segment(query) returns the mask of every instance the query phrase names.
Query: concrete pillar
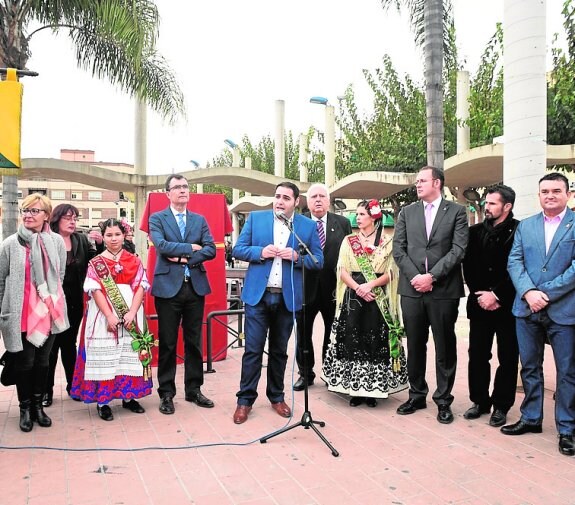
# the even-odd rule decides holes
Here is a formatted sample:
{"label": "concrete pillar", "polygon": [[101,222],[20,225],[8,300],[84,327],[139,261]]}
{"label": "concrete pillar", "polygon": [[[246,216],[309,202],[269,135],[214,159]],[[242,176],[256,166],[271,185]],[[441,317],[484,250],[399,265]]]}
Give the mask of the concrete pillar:
{"label": "concrete pillar", "polygon": [[504,182],[515,190],[517,195],[514,210],[515,217],[521,219],[540,211],[537,195],[538,191],[538,180],[544,175],[546,167],[546,64],[546,0],[504,0],[504,127],[504,163],[503,176]]}
{"label": "concrete pillar", "polygon": [[[134,163],[136,175],[141,177],[142,181],[146,180],[147,168],[147,107],[145,101],[136,99],[135,106],[135,163]],[[147,238],[145,233],[139,230],[139,228],[146,202],[147,192],[147,188],[144,183],[135,187],[134,196],[135,222],[134,220],[136,250],[145,266],[147,263]]]}
{"label": "concrete pillar", "polygon": [[[246,157],[244,161],[245,169],[251,170],[252,168],[252,161],[251,157]],[[245,197],[251,197],[251,192],[247,192],[246,190],[245,195]]]}
{"label": "concrete pillar", "polygon": [[275,117],[276,121],[275,136],[275,147],[274,154],[275,152],[274,174],[279,177],[285,177],[285,100],[275,100]]}
{"label": "concrete pillar", "polygon": [[299,134],[299,174],[301,182],[308,182],[308,168],[307,163],[308,159],[307,140],[307,135],[303,134]]}
{"label": "concrete pillar", "polygon": [[196,186],[196,193],[199,194],[203,194],[204,192],[204,184],[202,183],[197,183]]}
{"label": "concrete pillar", "polygon": [[457,130],[457,152],[458,154],[469,149],[470,147],[470,129],[468,124],[464,124],[469,120],[469,102],[470,84],[469,71],[457,71],[457,103],[456,108]]}
{"label": "concrete pillar", "polygon": [[330,105],[325,105],[325,134],[324,138],[325,146],[325,184],[330,191],[335,182],[335,111],[334,107]]}

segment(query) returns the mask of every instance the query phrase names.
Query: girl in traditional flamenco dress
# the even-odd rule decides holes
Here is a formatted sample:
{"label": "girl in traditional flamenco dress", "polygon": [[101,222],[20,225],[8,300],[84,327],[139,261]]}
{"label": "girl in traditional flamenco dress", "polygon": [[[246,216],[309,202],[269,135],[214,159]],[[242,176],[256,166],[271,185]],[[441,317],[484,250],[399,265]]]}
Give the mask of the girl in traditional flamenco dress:
{"label": "girl in traditional flamenco dress", "polygon": [[150,375],[151,347],[154,343],[153,337],[146,331],[142,304],[144,293],[149,287],[143,265],[138,257],[123,249],[125,234],[124,224],[115,219],[109,219],[100,224],[105,246],[104,251],[90,261],[84,287],[89,296],[89,300],[81,334],[78,354],[71,391],[71,396],[87,403],[97,403],[97,411],[100,418],[109,422],[114,418],[109,404],[112,399],[122,399],[122,407],[136,413],[145,413],[144,409],[137,400],[152,393],[152,380]]}

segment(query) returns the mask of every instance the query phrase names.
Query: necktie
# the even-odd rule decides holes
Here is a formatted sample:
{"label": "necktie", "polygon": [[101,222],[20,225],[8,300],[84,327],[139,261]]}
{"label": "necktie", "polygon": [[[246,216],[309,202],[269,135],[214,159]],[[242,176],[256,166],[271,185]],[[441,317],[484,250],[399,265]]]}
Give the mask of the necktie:
{"label": "necktie", "polygon": [[326,239],[324,228],[324,225],[322,220],[318,220],[317,223],[317,229],[320,241],[321,247],[323,249],[325,245]]}
{"label": "necktie", "polygon": [[[183,213],[179,213],[177,214],[178,222],[178,226],[181,234],[181,238],[184,239],[185,237],[185,233],[186,225],[184,219],[184,215]],[[185,268],[185,276],[188,277],[190,276],[190,271],[188,266],[186,263]]]}
{"label": "necktie", "polygon": [[432,218],[432,213],[433,207],[434,207],[432,203],[428,203],[425,207],[425,221],[427,237],[429,239],[430,236],[433,223]]}

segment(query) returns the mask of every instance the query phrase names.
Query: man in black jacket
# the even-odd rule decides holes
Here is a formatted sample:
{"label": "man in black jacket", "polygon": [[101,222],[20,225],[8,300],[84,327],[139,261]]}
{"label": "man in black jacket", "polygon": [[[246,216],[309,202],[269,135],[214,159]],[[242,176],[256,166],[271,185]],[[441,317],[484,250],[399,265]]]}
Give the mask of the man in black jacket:
{"label": "man in black jacket", "polygon": [[[467,315],[470,321],[468,379],[470,399],[473,404],[464,414],[465,419],[476,419],[494,409],[489,422],[490,426],[502,426],[506,421],[506,415],[515,400],[518,366],[518,347],[515,324],[515,318],[512,313],[515,290],[507,270],[507,263],[518,221],[513,218],[512,210],[515,199],[514,189],[504,185],[496,185],[487,190],[485,202],[485,221],[470,227],[469,245],[463,263],[464,276],[470,292],[467,304]],[[490,367],[491,353],[494,335],[497,337],[497,352],[499,365],[496,371],[492,395],[489,394],[491,372]]]}

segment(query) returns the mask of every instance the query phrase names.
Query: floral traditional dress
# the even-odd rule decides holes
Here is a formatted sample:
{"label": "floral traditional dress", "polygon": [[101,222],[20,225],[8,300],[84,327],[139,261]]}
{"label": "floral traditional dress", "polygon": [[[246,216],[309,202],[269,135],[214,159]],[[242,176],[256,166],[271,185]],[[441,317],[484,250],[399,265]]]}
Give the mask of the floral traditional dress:
{"label": "floral traditional dress", "polygon": [[330,391],[338,392],[353,396],[377,398],[387,398],[389,394],[408,388],[408,382],[405,353],[400,341],[395,360],[390,354],[389,327],[376,301],[367,302],[360,297],[341,280],[341,268],[345,269],[358,284],[366,283],[348,237],[355,241],[359,253],[365,254],[377,277],[388,272],[391,276],[391,281],[383,288],[383,303],[386,307],[389,320],[398,321],[397,284],[398,275],[391,253],[391,238],[382,238],[377,246],[366,251],[361,246],[355,236],[349,236],[342,242],[338,264],[338,282],[336,292],[336,301],[337,307],[329,344],[323,366],[323,377]]}
{"label": "floral traditional dress", "polygon": [[[143,369],[138,352],[132,349],[132,336],[121,325],[116,332],[108,332],[106,318],[99,308],[91,295],[95,290],[100,290],[105,294],[111,310],[112,305],[100,278],[97,273],[93,263],[95,259],[89,263],[84,289],[90,297],[82,328],[73,381],[70,395],[87,403],[107,404],[113,399],[123,399],[127,401],[144,397],[151,394],[152,386],[152,378],[144,378]],[[141,286],[146,291],[150,287],[142,264],[138,257],[124,250],[117,262],[101,255],[96,257],[104,260],[128,307],[131,305],[135,291]],[[136,319],[138,328],[144,329],[144,316],[142,305],[138,311]]]}

